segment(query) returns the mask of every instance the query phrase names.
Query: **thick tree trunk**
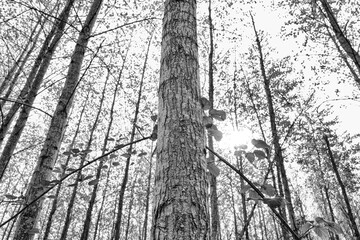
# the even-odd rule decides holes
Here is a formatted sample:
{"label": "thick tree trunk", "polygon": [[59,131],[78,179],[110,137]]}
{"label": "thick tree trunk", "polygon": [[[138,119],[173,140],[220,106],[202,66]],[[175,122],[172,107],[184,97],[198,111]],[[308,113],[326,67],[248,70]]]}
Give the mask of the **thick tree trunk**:
{"label": "thick tree trunk", "polygon": [[339,173],[330,145],[328,138],[325,134],[323,137],[325,141],[329,156],[330,161],[332,165],[332,167],[338,182],[343,196],[346,207],[347,212],[349,219],[351,225],[350,226],[353,232],[354,236],[356,240],[360,240],[360,235],[359,230],[357,226],[355,218],[353,214],[349,198],[344,184]]}
{"label": "thick tree trunk", "polygon": [[154,206],[151,239],[155,240],[172,239],[202,240],[209,239],[209,220],[207,196],[207,190],[208,186],[206,170],[206,163],[204,151],[204,127],[202,121],[203,113],[200,103],[200,88],[198,70],[198,52],[196,22],[196,0],[166,0],[164,9],[161,62],[159,92],[159,112],[156,173],[155,172]]}
{"label": "thick tree trunk", "polygon": [[[50,180],[53,167],[56,161],[65,128],[65,127],[78,81],[82,64],[92,28],[93,27],[102,2],[102,0],[95,0],[92,5],[83,27],[79,35],[71,60],[64,87],[63,89],[49,128],[37,165],[33,174],[28,188],[26,194],[25,204],[29,203],[45,189],[44,182]],[[14,240],[24,240],[33,239],[33,235],[29,231],[34,228],[37,222],[39,214],[41,210],[43,200],[41,199],[29,207],[19,216]],[[39,188],[39,186],[43,186],[43,188]]]}

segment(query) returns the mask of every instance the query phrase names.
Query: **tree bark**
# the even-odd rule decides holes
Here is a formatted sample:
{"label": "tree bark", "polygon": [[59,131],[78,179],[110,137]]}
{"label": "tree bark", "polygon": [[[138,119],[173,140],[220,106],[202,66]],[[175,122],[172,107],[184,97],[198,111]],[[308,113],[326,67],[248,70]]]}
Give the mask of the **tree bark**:
{"label": "tree bark", "polygon": [[320,1],[330,23],[337,39],[339,42],[341,46],[354,63],[358,71],[358,74],[360,74],[360,56],[358,52],[354,49],[351,43],[342,30],[327,0],[320,0]]}
{"label": "tree bark", "polygon": [[[53,217],[57,209],[58,198],[62,187],[62,183],[60,183],[57,188],[50,212],[46,226],[44,234],[43,240],[47,240],[49,236],[51,228]],[[85,111],[90,91],[88,91],[86,99],[84,105],[81,111],[80,115],[74,135],[71,143],[68,148],[68,151],[71,151],[76,142],[77,137],[80,130],[80,128],[82,120],[83,115]],[[71,158],[71,154],[66,159],[65,164],[64,162],[64,167],[67,168]],[[68,208],[69,209],[70,208],[70,204],[69,203]]]}
{"label": "tree bark", "polygon": [[[117,216],[115,224],[115,231],[114,238],[115,240],[119,240],[120,238],[120,230],[122,219],[122,214],[124,198],[125,193],[127,185],[129,173],[131,157],[131,155],[127,158],[125,166],[124,174],[121,185],[119,194],[119,198],[117,210]],[[139,89],[137,103],[136,103],[134,116],[132,129],[130,138],[130,142],[133,142],[135,137],[136,129],[140,107],[141,100],[146,67],[151,43],[152,36],[151,34],[148,44],[143,67],[142,72]],[[131,154],[133,148],[131,144],[127,152]]]}
{"label": "tree bark", "polygon": [[[23,66],[24,66],[27,60],[29,55],[32,51],[36,45],[36,42],[41,32],[41,26],[40,27],[38,31],[37,29],[39,25],[41,25],[42,19],[40,16],[36,24],[31,32],[27,42],[24,47],[20,55],[8,72],[0,86],[0,97],[6,91],[4,90],[8,90],[7,93],[11,92],[11,90],[10,86],[13,86],[17,80],[17,77],[14,76],[14,72],[16,76],[17,75],[15,72],[19,73],[23,70]],[[0,106],[3,107],[4,102],[0,100]]]}
{"label": "tree bark", "polygon": [[[210,185],[210,205],[211,227],[211,240],[220,240],[220,221],[218,205],[217,183],[217,179],[213,174],[209,173]],[[209,14],[208,18],[209,22],[210,46],[210,50],[208,59],[209,61],[209,95],[210,109],[213,109],[214,101],[214,81],[213,77],[214,69],[213,56],[214,58],[214,48],[213,33],[214,29],[212,21],[211,8],[211,0],[209,0],[209,6],[208,8]],[[213,137],[208,133],[208,146],[212,149],[214,149],[213,142]],[[209,163],[214,163],[215,159],[214,155],[210,152],[208,160]]]}
{"label": "tree bark", "polygon": [[[98,13],[101,6],[102,0],[95,0],[92,5],[83,27],[79,35],[69,67],[65,83],[48,131],[45,142],[42,149],[28,188],[26,194],[25,204],[30,202],[47,187],[44,185],[44,181],[49,181],[52,173],[53,167],[56,161],[66,124],[70,108],[71,108],[74,95],[78,81],[82,64],[92,28],[93,27]],[[30,230],[34,228],[41,210],[43,199],[40,199],[28,208],[19,216],[14,240],[24,240],[33,239],[33,234],[29,233]]]}
{"label": "tree bark", "polygon": [[198,52],[196,22],[196,0],[166,0],[164,10],[161,61],[159,91],[159,112],[157,154],[157,161],[155,179],[153,219],[151,236],[152,240],[175,239],[185,239],[190,240],[209,239],[209,220],[207,196],[207,187],[208,187],[204,149],[204,127],[202,121],[203,113],[200,103],[200,89],[198,69]]}
{"label": "tree bark", "polygon": [[[93,207],[94,207],[97,194],[97,190],[98,188],[101,175],[101,171],[103,164],[103,158],[99,163],[96,175],[94,180],[98,180],[97,181],[94,185],[86,213],[82,233],[80,239],[82,240],[86,240],[89,238],[90,226],[91,224]],[[93,140],[95,132],[96,129],[100,120],[101,115],[103,108],[104,101],[106,96],[107,84],[110,77],[110,70],[109,72],[108,70],[106,79],[104,85],[97,113],[92,127],[89,139],[87,145],[87,150],[90,150]],[[87,155],[85,155],[81,163],[82,164],[84,163],[86,156]],[[103,155],[105,152],[105,148],[103,148],[102,153]],[[64,240],[67,238],[65,237],[62,239]]]}
{"label": "tree bark", "polygon": [[[39,87],[42,82],[43,78],[50,63],[53,53],[54,53],[59,41],[63,34],[64,29],[72,7],[75,0],[69,0],[55,23],[52,28],[50,32],[47,36],[35,60],[31,70],[23,87],[16,101],[11,107],[7,113],[0,127],[0,145],[1,145],[9,128],[14,116],[18,110],[21,106],[21,102],[26,101],[32,105]],[[6,162],[0,161],[0,181],[6,168],[8,162],[4,161]],[[30,108],[24,108],[28,111],[30,111]],[[30,95],[29,91],[33,91]]]}
{"label": "tree bark", "polygon": [[347,210],[347,212],[351,226],[350,226],[353,232],[354,236],[356,240],[360,240],[360,235],[356,222],[355,218],[353,214],[349,198],[344,184],[339,173],[330,145],[328,138],[325,134],[323,137],[328,151],[330,161],[332,165],[333,170],[335,174],[341,190],[344,200]]}
{"label": "tree bark", "polygon": [[256,41],[259,53],[259,57],[261,73],[264,83],[264,87],[267,99],[269,114],[272,135],[275,152],[275,159],[277,163],[280,174],[282,185],[283,185],[284,195],[287,202],[286,204],[288,212],[291,228],[296,231],[295,217],[295,213],[293,207],[290,190],[285,168],[283,155],[282,150],[279,139],[276,123],[275,113],[270,86],[270,82],[266,75],[265,66],[261,45],[255,25],[253,18],[252,19],[253,26],[256,37]]}

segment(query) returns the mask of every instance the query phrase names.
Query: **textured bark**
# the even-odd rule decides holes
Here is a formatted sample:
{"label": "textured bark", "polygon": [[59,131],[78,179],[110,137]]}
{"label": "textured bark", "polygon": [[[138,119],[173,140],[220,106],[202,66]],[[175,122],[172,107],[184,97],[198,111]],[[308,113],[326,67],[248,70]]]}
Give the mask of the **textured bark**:
{"label": "textured bark", "polygon": [[342,180],[335,161],[330,145],[328,138],[325,134],[324,137],[324,141],[325,141],[329,156],[330,161],[332,165],[332,167],[338,182],[343,196],[346,207],[347,214],[349,218],[350,226],[353,232],[354,236],[356,240],[360,240],[360,233],[356,223],[355,217],[354,217],[349,198],[344,184]]}
{"label": "textured bark", "polygon": [[[0,145],[1,145],[13,119],[16,113],[21,106],[21,102],[26,101],[32,104],[36,95],[38,89],[43,79],[43,76],[46,72],[48,66],[49,66],[52,56],[59,41],[63,34],[64,29],[72,6],[75,0],[69,0],[58,18],[58,21],[55,22],[50,32],[45,39],[40,51],[39,52],[25,83],[21,91],[16,100],[9,110],[0,127]],[[7,165],[7,162],[0,161],[0,180]],[[28,95],[30,90],[32,90],[32,95]]]}
{"label": "textured bark", "polygon": [[196,20],[196,0],[166,0],[164,8],[161,61],[159,91],[159,104],[157,156],[155,179],[153,219],[151,236],[152,240],[175,239],[192,239],[196,240],[209,239],[209,219],[207,197],[207,187],[208,187],[204,149],[204,127],[202,121],[203,113],[200,103],[200,88],[198,70],[198,54]]}
{"label": "textured bark", "polygon": [[[210,183],[210,205],[211,227],[211,240],[220,240],[220,221],[218,204],[217,185],[217,180],[215,176],[209,173]],[[210,109],[213,109],[214,101],[214,81],[213,76],[214,70],[213,61],[214,51],[213,30],[214,30],[212,21],[211,10],[211,0],[209,0],[209,6],[208,8],[209,14],[208,18],[209,22],[210,46],[210,50],[208,59],[209,61],[209,95]],[[208,146],[212,149],[214,149],[213,142],[213,137],[208,133]],[[214,155],[210,152],[208,160],[209,163],[214,163],[215,161]]]}
{"label": "textured bark", "polygon": [[[124,198],[125,193],[127,185],[129,172],[130,167],[131,155],[127,158],[123,177],[119,193],[119,197],[117,211],[117,216],[115,224],[115,229],[114,238],[115,240],[119,240],[120,238],[120,230],[122,219],[122,213]],[[135,137],[136,129],[140,107],[141,100],[142,96],[143,86],[144,81],[145,73],[149,51],[151,43],[152,35],[151,36],[148,43],[147,50],[142,71],[142,75],[139,88],[137,103],[136,103],[134,116],[132,129],[130,137],[130,142],[133,142]],[[131,153],[133,148],[131,144],[127,152]]]}
{"label": "textured bark", "polygon": [[[51,228],[53,217],[57,209],[58,198],[62,187],[62,181],[58,186],[56,191],[54,200],[53,200],[51,208],[45,230],[43,240],[47,240],[49,236]],[[75,145],[78,134],[79,133],[83,115],[85,111],[90,91],[89,91],[86,98],[84,105],[81,111],[80,115],[74,135],[71,143],[68,148],[69,150],[67,151],[71,151],[71,150],[74,146]],[[71,158],[71,154],[66,159],[65,164],[64,162],[64,167],[67,168]],[[69,203],[68,208],[69,209],[70,208],[70,204]]]}
{"label": "textured bark", "polygon": [[256,41],[259,53],[259,57],[261,73],[263,79],[265,92],[266,94],[268,106],[269,116],[271,128],[272,136],[273,143],[275,151],[275,159],[277,163],[278,169],[279,170],[285,198],[287,202],[286,205],[288,212],[291,228],[296,231],[295,217],[295,213],[293,207],[290,189],[287,177],[285,168],[283,155],[282,150],[280,143],[277,129],[276,122],[275,109],[274,111],[272,96],[270,86],[270,82],[266,74],[265,67],[264,59],[263,57],[261,44],[258,35],[253,18],[252,17],[252,22],[254,30],[256,37]]}
{"label": "textured bark", "polygon": [[149,160],[150,161],[149,166],[149,173],[147,179],[147,187],[146,192],[145,207],[144,220],[142,232],[142,240],[147,240],[148,219],[149,213],[150,194],[151,190],[152,169],[153,161],[151,156]]}
{"label": "textured bark", "polygon": [[[94,24],[102,2],[101,0],[95,0],[91,7],[83,27],[80,33],[71,59],[64,87],[54,113],[46,138],[45,142],[41,151],[40,156],[29,184],[25,197],[25,204],[30,202],[45,189],[44,182],[50,180],[51,174],[58,155],[70,108],[71,108],[74,95],[78,81],[82,64],[92,28]],[[41,210],[43,199],[40,199],[25,210],[19,216],[14,240],[22,240],[33,239],[33,234],[29,233],[30,230],[34,228]]]}
{"label": "textured bark", "polygon": [[333,12],[327,0],[320,0],[320,1],[330,23],[337,39],[339,42],[341,46],[354,63],[358,71],[358,74],[360,74],[360,56],[358,52],[354,49],[351,43],[342,30]]}
{"label": "textured bark", "polygon": [[335,38],[330,32],[329,28],[326,26],[327,31],[329,36],[333,42],[342,59],[343,59],[345,63],[352,75],[353,75],[354,79],[358,84],[357,86],[360,87],[360,79],[358,74],[355,70],[351,65],[348,60],[348,59],[344,53],[341,49]]}

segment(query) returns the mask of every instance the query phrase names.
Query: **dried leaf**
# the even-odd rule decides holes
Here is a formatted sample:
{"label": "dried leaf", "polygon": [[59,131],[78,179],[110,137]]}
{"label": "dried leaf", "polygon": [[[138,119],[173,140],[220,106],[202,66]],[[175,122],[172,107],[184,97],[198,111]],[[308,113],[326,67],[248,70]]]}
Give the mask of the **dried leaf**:
{"label": "dried leaf", "polygon": [[254,162],[255,158],[255,157],[254,153],[250,152],[247,152],[245,155],[245,156],[252,164]]}
{"label": "dried leaf", "polygon": [[157,115],[152,115],[151,118],[152,121],[155,122],[156,122],[157,118]]}
{"label": "dried leaf", "polygon": [[63,155],[70,156],[72,153],[68,151],[64,152],[63,151]]}
{"label": "dried leaf", "polygon": [[301,226],[299,230],[299,232],[302,236],[303,235],[312,227],[311,223],[307,222]]}
{"label": "dried leaf", "polygon": [[264,148],[270,149],[269,145],[265,142],[266,141],[253,139],[252,138],[251,143],[257,148],[262,148],[266,149]]}
{"label": "dried leaf", "polygon": [[258,159],[260,160],[266,158],[266,155],[263,151],[259,150],[254,150],[253,152]]}
{"label": "dried leaf", "polygon": [[5,197],[12,200],[17,199],[17,196],[12,195],[10,194],[6,194]]}
{"label": "dried leaf", "polygon": [[207,166],[208,169],[211,174],[216,177],[219,176],[220,172],[220,169],[212,162],[210,163],[208,163]]}
{"label": "dried leaf", "polygon": [[125,153],[121,155],[122,157],[127,158],[131,157],[131,154],[127,153]]}
{"label": "dried leaf", "polygon": [[35,234],[40,233],[40,230],[36,228],[35,228],[28,230],[27,233],[30,234]]}
{"label": "dried leaf", "polygon": [[209,109],[209,115],[214,118],[220,121],[224,121],[226,118],[226,112],[222,110],[211,109],[210,111]]}
{"label": "dried leaf", "polygon": [[96,185],[97,184],[99,180],[97,179],[95,179],[90,181],[89,180],[88,185]]}
{"label": "dried leaf", "polygon": [[208,129],[209,127],[210,129],[213,124],[213,118],[209,116],[203,116],[203,122],[204,126]]}
{"label": "dried leaf", "polygon": [[147,155],[147,153],[143,151],[139,153],[138,156],[139,157],[141,157]]}
{"label": "dried leaf", "polygon": [[210,101],[204,97],[201,97],[200,99],[200,103],[203,110],[207,110],[210,109],[211,103],[210,105]]}
{"label": "dried leaf", "polygon": [[77,148],[71,149],[71,150],[74,154],[75,152],[75,154],[80,152],[81,151]]}

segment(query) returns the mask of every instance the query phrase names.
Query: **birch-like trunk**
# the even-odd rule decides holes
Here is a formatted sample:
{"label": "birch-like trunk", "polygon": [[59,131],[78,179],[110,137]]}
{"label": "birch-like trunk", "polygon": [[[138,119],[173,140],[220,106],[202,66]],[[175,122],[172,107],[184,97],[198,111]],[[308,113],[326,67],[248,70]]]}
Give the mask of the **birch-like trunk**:
{"label": "birch-like trunk", "polygon": [[159,102],[157,156],[155,179],[153,219],[151,236],[152,240],[173,239],[187,239],[200,240],[209,239],[209,218],[207,196],[207,190],[208,186],[206,170],[206,163],[204,151],[205,144],[204,127],[202,122],[203,112],[200,103],[200,89],[198,67],[198,52],[196,22],[196,0],[187,0],[183,1],[173,0],[166,0],[164,8],[161,60],[159,92]]}
{"label": "birch-like trunk", "polygon": [[[44,182],[50,180],[51,174],[58,155],[67,120],[78,81],[82,64],[92,28],[93,28],[98,13],[102,4],[102,0],[94,0],[91,6],[90,10],[83,27],[80,33],[71,59],[64,87],[54,113],[41,153],[33,174],[25,196],[25,204],[27,204],[33,200],[45,189]],[[15,234],[14,240],[24,240],[33,239],[34,235],[31,231],[36,225],[40,211],[41,211],[43,199],[41,199],[30,206],[19,216]]]}

